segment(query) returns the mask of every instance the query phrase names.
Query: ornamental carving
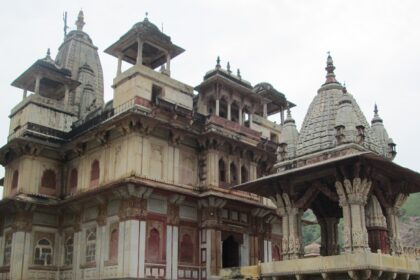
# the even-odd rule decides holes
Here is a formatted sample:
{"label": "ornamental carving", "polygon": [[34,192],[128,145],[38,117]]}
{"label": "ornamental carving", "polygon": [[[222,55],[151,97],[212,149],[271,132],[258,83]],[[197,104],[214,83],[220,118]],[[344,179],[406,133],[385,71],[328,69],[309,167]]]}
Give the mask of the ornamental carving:
{"label": "ornamental carving", "polygon": [[131,197],[126,199],[122,200],[120,207],[119,216],[120,220],[123,221],[133,219],[141,220],[145,220],[147,215],[147,200],[143,198]]}

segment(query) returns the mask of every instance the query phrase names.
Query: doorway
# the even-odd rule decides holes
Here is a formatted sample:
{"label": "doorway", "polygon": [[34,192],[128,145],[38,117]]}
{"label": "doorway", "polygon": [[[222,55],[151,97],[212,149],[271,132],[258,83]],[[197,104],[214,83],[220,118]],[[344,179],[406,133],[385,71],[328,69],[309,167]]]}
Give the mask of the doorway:
{"label": "doorway", "polygon": [[239,265],[239,242],[237,242],[233,236],[234,235],[230,235],[225,239],[223,240],[222,247],[222,266],[223,268],[234,267],[238,267]]}

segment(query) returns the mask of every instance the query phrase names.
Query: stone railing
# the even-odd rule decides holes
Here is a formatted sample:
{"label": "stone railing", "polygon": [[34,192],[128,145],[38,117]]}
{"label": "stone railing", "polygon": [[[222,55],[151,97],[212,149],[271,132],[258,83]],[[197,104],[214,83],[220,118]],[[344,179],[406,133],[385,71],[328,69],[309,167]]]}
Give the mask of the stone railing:
{"label": "stone railing", "polygon": [[247,127],[243,126],[236,122],[232,121],[229,120],[219,116],[213,115],[211,115],[208,119],[208,123],[211,124],[215,124],[224,127],[224,128],[252,138],[257,139],[259,140],[261,136],[261,132],[256,131]]}
{"label": "stone railing", "polygon": [[403,255],[408,257],[414,259],[420,260],[420,247],[403,247]]}

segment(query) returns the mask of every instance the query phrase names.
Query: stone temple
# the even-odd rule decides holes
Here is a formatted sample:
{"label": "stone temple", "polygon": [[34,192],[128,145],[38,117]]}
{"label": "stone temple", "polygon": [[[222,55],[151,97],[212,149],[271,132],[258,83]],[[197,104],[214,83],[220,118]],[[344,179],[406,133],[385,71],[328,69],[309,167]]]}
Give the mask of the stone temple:
{"label": "stone temple", "polygon": [[[420,279],[420,261],[406,255],[400,239],[398,227],[398,209],[410,193],[420,192],[420,174],[391,162],[396,154],[395,143],[389,137],[376,108],[373,120],[369,123],[352,95],[336,80],[331,55],[327,60],[327,77],[310,106],[299,132],[289,110],[295,105],[269,83],[261,82],[254,86],[228,65],[223,69],[218,58],[215,67],[207,72],[199,85],[193,87],[171,78],[171,60],[185,51],[146,18],[135,25],[104,51],[119,61],[113,83],[113,99],[105,104],[102,68],[97,48],[88,34],[83,31],[84,15],[80,12],[74,30],[66,34],[55,58],[48,52],[45,58],[37,60],[11,84],[23,90],[23,100],[11,110],[8,141],[0,150],[0,163],[5,167],[4,198],[0,202],[0,279],[299,279]],[[304,255],[302,235],[302,213],[310,208],[315,215],[321,232],[319,252]],[[275,114],[280,116],[277,124],[267,118]],[[338,241],[339,235],[344,238],[343,246]],[[130,65],[123,70],[122,62]]]}

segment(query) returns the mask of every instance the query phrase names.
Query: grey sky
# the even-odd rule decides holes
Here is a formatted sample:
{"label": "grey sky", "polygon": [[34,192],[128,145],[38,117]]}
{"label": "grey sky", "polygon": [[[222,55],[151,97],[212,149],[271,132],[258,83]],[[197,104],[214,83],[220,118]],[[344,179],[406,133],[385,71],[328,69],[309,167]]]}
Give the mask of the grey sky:
{"label": "grey sky", "polygon": [[[68,24],[73,30],[78,11],[83,8],[86,24],[84,29],[98,46],[104,72],[106,101],[111,99],[113,93],[110,86],[116,71],[116,59],[102,52],[135,24],[143,19],[145,12],[149,12],[149,19],[171,37],[173,42],[186,49],[185,53],[174,59],[171,72],[174,78],[194,86],[200,82],[205,72],[214,67],[216,58],[219,54],[224,66],[228,60],[234,70],[240,68],[242,77],[254,84],[266,80],[298,105],[292,112],[299,129],[310,102],[325,79],[326,52],[330,50],[336,67],[337,79],[341,82],[345,81],[349,92],[354,95],[369,121],[373,115],[373,106],[376,102],[389,134],[397,144],[398,153],[395,162],[416,171],[420,170],[419,128],[420,72],[420,1],[381,0],[373,1],[306,1],[296,0],[264,1],[228,1],[224,0],[200,1],[76,1],[45,0],[41,1],[6,1],[0,11],[2,41],[0,55],[0,91],[3,97],[0,109],[0,145],[6,144],[9,125],[8,113],[22,99],[22,92],[9,84],[37,59],[45,56],[48,47],[54,58],[63,39],[62,12],[68,11]],[[5,173],[1,168],[0,177]]]}

